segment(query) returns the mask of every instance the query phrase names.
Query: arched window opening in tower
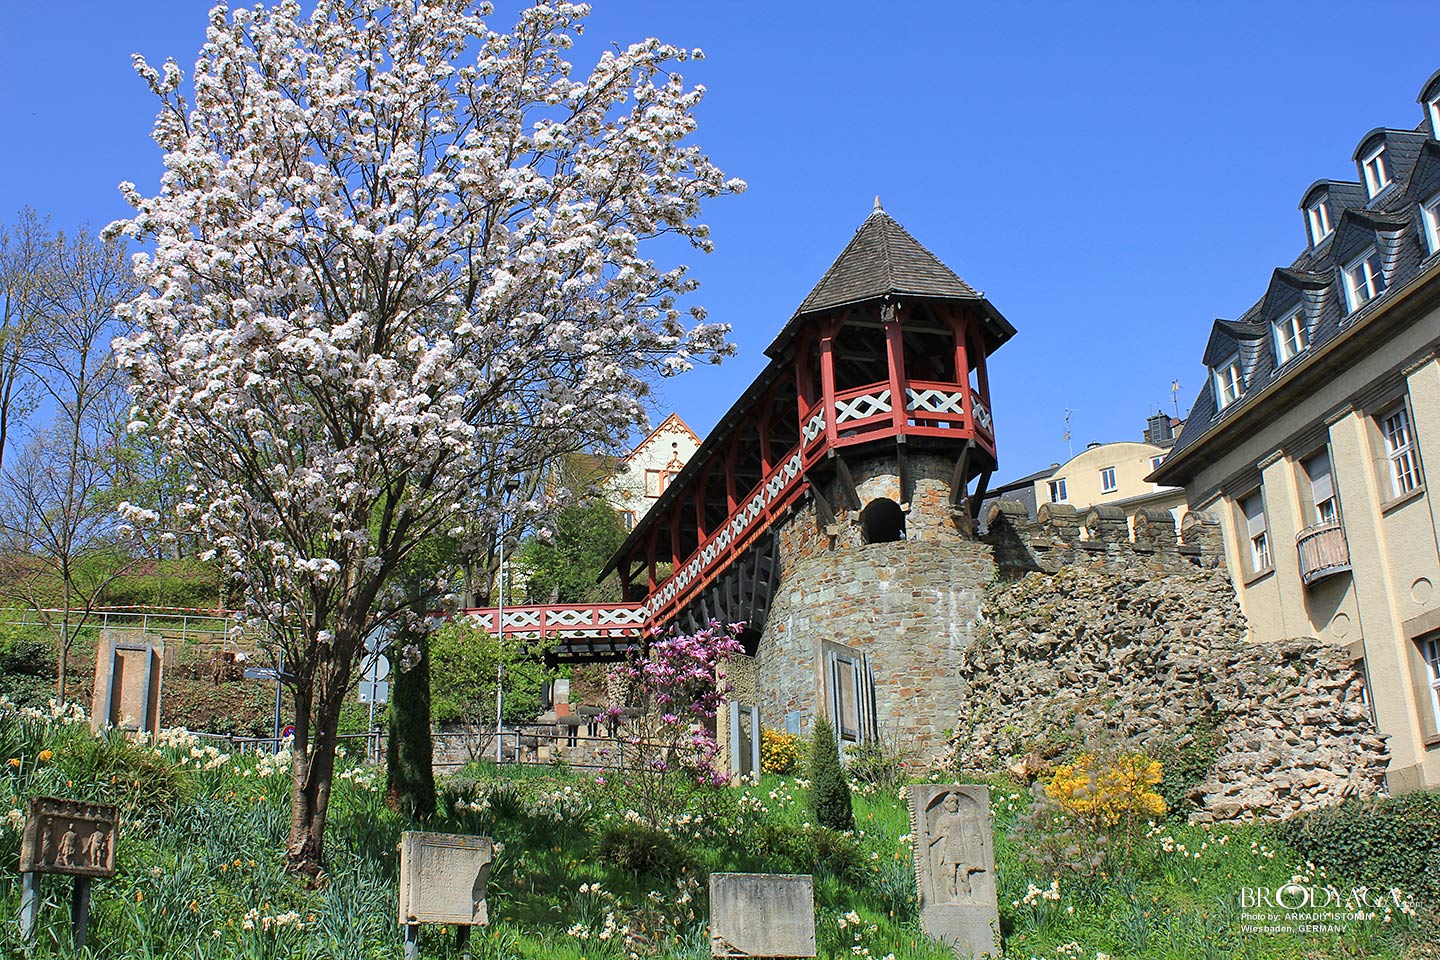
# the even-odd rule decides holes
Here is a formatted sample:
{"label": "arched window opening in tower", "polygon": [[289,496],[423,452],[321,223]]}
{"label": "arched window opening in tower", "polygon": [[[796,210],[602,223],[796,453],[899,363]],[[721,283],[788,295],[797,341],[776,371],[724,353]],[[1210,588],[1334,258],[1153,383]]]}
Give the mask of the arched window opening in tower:
{"label": "arched window opening in tower", "polygon": [[870,544],[900,541],[905,539],[905,516],[899,505],[893,500],[886,498],[880,498],[873,501],[862,510],[860,517],[862,535],[865,543]]}

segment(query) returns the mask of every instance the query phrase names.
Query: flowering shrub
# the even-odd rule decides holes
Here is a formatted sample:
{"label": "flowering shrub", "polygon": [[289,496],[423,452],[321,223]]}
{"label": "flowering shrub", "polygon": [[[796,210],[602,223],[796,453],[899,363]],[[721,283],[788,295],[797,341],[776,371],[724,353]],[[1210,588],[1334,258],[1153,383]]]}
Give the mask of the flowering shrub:
{"label": "flowering shrub", "polygon": [[[728,776],[716,770],[714,761],[720,749],[712,731],[717,711],[729,690],[719,664],[729,656],[744,652],[737,638],[739,625],[724,627],[717,622],[695,634],[655,639],[645,657],[632,650],[632,657],[616,669],[614,676],[644,711],[623,738],[626,749],[622,769],[602,772],[598,782],[616,792],[623,805],[637,810],[650,824],[658,826],[686,809],[695,789],[728,786]],[[608,714],[612,726],[618,724],[623,710],[613,705]]]}
{"label": "flowering shrub", "polygon": [[1162,765],[1138,752],[1108,754],[1085,752],[1070,763],[1057,766],[1049,780],[1037,782],[1032,788],[1032,804],[1017,820],[1011,836],[1021,848],[1020,860],[1049,874],[1068,872],[1092,876],[1105,869],[1112,873],[1123,873],[1129,861],[1133,837],[1146,820],[1165,814],[1165,801],[1154,789],[1162,777]]}
{"label": "flowering shrub", "polygon": [[799,735],[762,727],[761,736],[761,768],[765,774],[789,774],[795,771],[803,756],[802,739]]}
{"label": "flowering shrub", "polygon": [[1154,789],[1162,779],[1161,764],[1140,753],[1125,753],[1104,761],[1094,753],[1084,753],[1073,762],[1056,767],[1053,777],[1045,788],[1047,795],[1058,802],[1068,812],[1105,828],[1133,818],[1162,816],[1167,810],[1165,800]]}

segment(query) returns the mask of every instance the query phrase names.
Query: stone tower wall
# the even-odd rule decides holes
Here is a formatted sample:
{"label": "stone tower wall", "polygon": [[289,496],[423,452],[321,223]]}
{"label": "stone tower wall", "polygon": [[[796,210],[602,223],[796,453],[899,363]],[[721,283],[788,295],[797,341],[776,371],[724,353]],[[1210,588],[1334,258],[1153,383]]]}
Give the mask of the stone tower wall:
{"label": "stone tower wall", "polygon": [[[946,732],[953,724],[958,686],[949,668],[973,641],[983,590],[995,573],[990,546],[963,537],[949,509],[951,463],[936,456],[916,456],[908,462],[909,509],[905,516],[906,540],[868,545],[863,540],[857,510],[847,508],[838,482],[822,492],[835,509],[836,523],[826,528],[818,523],[815,502],[810,499],[779,529],[781,580],[758,651],[760,712],[767,726],[784,727],[787,715],[799,713],[802,730],[809,731],[825,688],[825,643],[838,643],[871,657],[879,732],[884,742],[927,762],[946,748]],[[880,497],[903,502],[895,458],[859,462],[851,472],[862,508]]]}

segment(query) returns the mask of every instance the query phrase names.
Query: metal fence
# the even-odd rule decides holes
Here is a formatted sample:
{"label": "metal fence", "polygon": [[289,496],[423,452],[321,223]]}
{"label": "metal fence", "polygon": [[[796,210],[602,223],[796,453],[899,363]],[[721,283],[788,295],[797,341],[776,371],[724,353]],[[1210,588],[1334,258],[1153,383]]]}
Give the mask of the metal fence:
{"label": "metal fence", "polygon": [[[529,767],[559,766],[584,771],[609,770],[620,771],[633,770],[640,754],[661,750],[661,745],[653,742],[637,743],[631,736],[598,732],[586,724],[576,725],[536,724],[507,725],[500,731],[499,765],[519,765]],[[497,762],[496,734],[493,727],[475,727],[462,730],[433,731],[434,748],[433,765],[436,772],[454,772],[469,763],[479,761]],[[216,745],[224,744],[230,752],[277,752],[285,741],[274,737],[258,737],[191,731],[192,735]],[[357,752],[362,749],[368,762],[379,763],[385,758],[388,741],[388,733],[378,728],[368,733],[342,734],[337,737],[342,751]]]}

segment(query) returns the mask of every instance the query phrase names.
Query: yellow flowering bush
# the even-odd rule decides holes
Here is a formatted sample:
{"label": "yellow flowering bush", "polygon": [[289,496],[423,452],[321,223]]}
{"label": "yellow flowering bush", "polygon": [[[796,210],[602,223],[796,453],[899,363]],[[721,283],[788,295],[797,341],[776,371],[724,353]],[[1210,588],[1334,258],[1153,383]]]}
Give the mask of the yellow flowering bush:
{"label": "yellow flowering bush", "polygon": [[1167,811],[1166,802],[1155,789],[1162,777],[1162,765],[1141,753],[1124,753],[1103,760],[1096,753],[1083,753],[1071,763],[1058,766],[1045,788],[1047,794],[1070,813],[1107,827],[1128,819],[1161,816]]}
{"label": "yellow flowering bush", "polygon": [[800,762],[802,750],[802,741],[798,735],[762,727],[761,736],[761,767],[763,772],[769,774],[788,774],[794,772]]}

